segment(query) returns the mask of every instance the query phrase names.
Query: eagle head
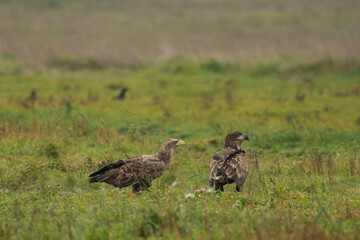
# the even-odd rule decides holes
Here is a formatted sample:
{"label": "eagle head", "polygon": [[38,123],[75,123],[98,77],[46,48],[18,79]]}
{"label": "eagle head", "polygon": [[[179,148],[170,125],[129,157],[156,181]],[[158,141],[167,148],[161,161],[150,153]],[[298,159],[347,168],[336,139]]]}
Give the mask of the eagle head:
{"label": "eagle head", "polygon": [[240,149],[241,144],[244,140],[248,140],[249,142],[249,138],[245,133],[239,132],[232,132],[227,135],[225,139],[225,147],[233,148],[238,149]]}
{"label": "eagle head", "polygon": [[174,149],[179,146],[186,145],[186,143],[184,141],[177,139],[172,138],[166,142],[162,145],[162,149]]}

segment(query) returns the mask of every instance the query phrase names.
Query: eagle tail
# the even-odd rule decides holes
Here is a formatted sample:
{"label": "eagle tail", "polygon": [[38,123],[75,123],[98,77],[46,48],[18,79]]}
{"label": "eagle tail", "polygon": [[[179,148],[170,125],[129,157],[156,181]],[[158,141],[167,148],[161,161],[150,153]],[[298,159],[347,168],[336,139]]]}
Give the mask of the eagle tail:
{"label": "eagle tail", "polygon": [[89,179],[89,183],[98,182],[99,182],[97,179],[97,177],[92,177]]}
{"label": "eagle tail", "polygon": [[91,174],[90,173],[89,177],[95,177],[112,169],[115,168],[119,167],[125,164],[125,161],[123,160],[119,160],[117,161],[112,163]]}
{"label": "eagle tail", "polygon": [[111,175],[108,171],[115,168],[119,167],[125,164],[126,162],[123,160],[119,160],[117,161],[112,163],[91,174],[89,176],[89,183],[98,182],[102,182],[108,179]]}
{"label": "eagle tail", "polygon": [[110,172],[105,172],[100,174],[99,174],[89,178],[89,183],[98,182],[103,182],[109,179],[112,175]]}
{"label": "eagle tail", "polygon": [[209,183],[210,187],[212,187],[214,183],[213,179],[212,179],[208,181],[210,182]]}

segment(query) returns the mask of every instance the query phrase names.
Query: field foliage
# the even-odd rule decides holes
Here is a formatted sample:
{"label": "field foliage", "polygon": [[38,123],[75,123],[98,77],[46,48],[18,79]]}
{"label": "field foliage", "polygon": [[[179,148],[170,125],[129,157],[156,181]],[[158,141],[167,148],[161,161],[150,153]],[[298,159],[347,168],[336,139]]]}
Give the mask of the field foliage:
{"label": "field foliage", "polygon": [[[320,0],[316,1],[260,0],[157,0],[105,1],[89,0],[0,0],[0,239],[318,239],[360,239],[360,233],[360,2],[356,0]],[[147,191],[138,196],[131,195],[131,189],[118,189],[105,184],[89,184],[87,178],[90,173],[115,160],[158,151],[162,143],[170,138],[182,138],[188,145],[177,150],[168,171]],[[222,149],[225,135],[232,131],[241,131],[249,135],[250,141],[243,144],[250,164],[250,173],[241,193],[235,192],[235,186],[225,186],[225,193],[197,193],[199,189],[208,189],[209,162],[213,153]],[[124,100],[116,99],[123,88],[129,88]]]}
{"label": "field foliage", "polygon": [[[44,72],[34,72],[12,62],[1,74],[0,129],[0,172],[1,176],[0,221],[0,236],[4,239],[133,239],[137,238],[166,239],[238,239],[242,238],[305,239],[347,238],[355,239],[359,236],[360,202],[360,160],[358,151],[360,144],[360,121],[359,106],[360,86],[359,77],[360,69],[357,62],[339,62],[331,59],[290,65],[277,62],[255,66],[210,60],[198,63],[179,57],[163,63],[133,70],[117,68],[106,70],[97,70],[90,67],[75,70],[70,67],[57,68]],[[119,189],[103,184],[88,184],[87,177],[91,172],[114,160],[157,151],[162,143],[171,137],[183,139],[188,145],[178,149],[168,171],[158,181],[154,181],[152,189],[138,196],[132,196],[130,189]],[[235,129],[248,133],[250,140],[243,145],[250,162],[250,173],[242,193],[237,193],[234,186],[227,186],[224,194],[198,194],[195,190],[208,187],[208,168],[211,155],[222,148],[224,136]],[[124,86],[130,89],[123,101],[114,99]],[[36,100],[31,97],[31,90],[36,90]]]}

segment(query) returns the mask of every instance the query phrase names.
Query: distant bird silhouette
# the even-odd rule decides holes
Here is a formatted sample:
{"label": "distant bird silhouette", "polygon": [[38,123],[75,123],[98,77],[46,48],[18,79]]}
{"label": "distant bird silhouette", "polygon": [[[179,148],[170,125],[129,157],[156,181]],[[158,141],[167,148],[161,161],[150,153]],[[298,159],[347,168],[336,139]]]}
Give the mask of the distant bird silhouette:
{"label": "distant bird silhouette", "polygon": [[37,97],[37,94],[35,90],[32,90],[30,93],[29,98],[28,96],[27,100],[32,102],[36,101]]}
{"label": "distant bird silhouette", "polygon": [[125,87],[124,89],[123,87],[120,93],[116,98],[118,100],[124,100],[125,98],[126,93],[128,90],[129,89]]}
{"label": "distant bird silhouette", "polygon": [[25,100],[21,100],[21,104],[26,108],[29,108],[34,109],[35,103],[37,99],[37,95],[36,90],[32,90],[29,95]]}

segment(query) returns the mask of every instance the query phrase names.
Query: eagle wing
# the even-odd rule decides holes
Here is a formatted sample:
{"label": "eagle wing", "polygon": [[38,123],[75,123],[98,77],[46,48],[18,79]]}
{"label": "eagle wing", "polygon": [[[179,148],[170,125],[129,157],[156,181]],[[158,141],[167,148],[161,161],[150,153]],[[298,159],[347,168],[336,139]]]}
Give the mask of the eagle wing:
{"label": "eagle wing", "polygon": [[99,170],[89,175],[90,178],[96,177],[100,175],[105,173],[110,170],[113,169],[120,167],[125,164],[128,163],[139,161],[140,161],[145,157],[143,156],[138,156],[136,157],[130,158],[126,160],[119,160],[111,163],[105,166]]}
{"label": "eagle wing", "polygon": [[136,157],[126,160],[120,160],[112,163],[104,167],[98,171],[90,175],[89,182],[104,182],[119,188],[126,187],[138,182],[145,181],[149,181],[161,176],[166,167],[164,163],[159,161],[155,161],[151,158],[151,154],[147,156],[142,156]]}
{"label": "eagle wing", "polygon": [[234,156],[229,160],[230,164],[236,171],[230,176],[235,182],[238,186],[239,186],[243,185],[248,175],[249,170],[245,152],[243,151]]}
{"label": "eagle wing", "polygon": [[245,152],[241,150],[231,149],[223,149],[213,155],[210,164],[209,185],[212,187],[216,181],[217,182],[227,183],[229,179],[233,179],[231,177],[237,174],[238,171],[242,171],[239,168],[239,162],[238,164],[236,160],[234,162],[234,157],[235,159],[238,154],[236,153],[244,153],[245,155]]}
{"label": "eagle wing", "polygon": [[237,152],[242,151],[240,150],[233,149],[227,148],[225,149],[224,149],[212,155],[212,160],[219,161],[224,161],[230,156],[236,153]]}

